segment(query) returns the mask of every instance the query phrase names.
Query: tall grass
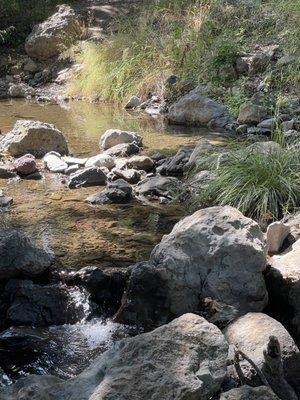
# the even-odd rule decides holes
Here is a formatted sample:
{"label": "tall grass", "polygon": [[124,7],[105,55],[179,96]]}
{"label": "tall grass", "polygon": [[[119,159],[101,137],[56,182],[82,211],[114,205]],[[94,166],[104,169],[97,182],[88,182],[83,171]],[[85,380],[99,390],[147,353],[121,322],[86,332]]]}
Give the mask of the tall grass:
{"label": "tall grass", "polygon": [[[274,0],[256,1],[251,8],[242,4],[232,5],[216,0],[151,0],[148,6],[144,4],[139,14],[115,21],[112,34],[101,44],[84,44],[76,53],[76,60],[84,64],[82,73],[74,79],[71,88],[72,93],[88,96],[99,96],[103,98],[116,100],[132,94],[146,95],[149,91],[158,93],[162,92],[164,79],[170,74],[176,74],[184,79],[199,82],[212,82],[216,85],[230,85],[237,79],[235,75],[230,73],[230,68],[239,53],[253,48],[255,44],[269,44],[274,42],[282,44],[287,53],[296,55],[299,50],[298,12],[300,8],[300,0]],[[297,70],[297,56],[289,68],[279,69],[271,78],[273,87],[283,82],[286,88],[291,77],[291,88],[300,80]],[[229,74],[224,74],[225,69],[229,69]]]}
{"label": "tall grass", "polygon": [[197,207],[212,205],[230,205],[239,209],[246,215],[262,222],[268,220],[278,219],[282,218],[284,214],[300,206],[300,151],[299,144],[289,148],[279,148],[264,153],[260,152],[250,152],[246,150],[234,151],[228,154],[223,162],[210,162],[210,166],[216,172],[216,177],[205,190],[193,200],[193,207]]}

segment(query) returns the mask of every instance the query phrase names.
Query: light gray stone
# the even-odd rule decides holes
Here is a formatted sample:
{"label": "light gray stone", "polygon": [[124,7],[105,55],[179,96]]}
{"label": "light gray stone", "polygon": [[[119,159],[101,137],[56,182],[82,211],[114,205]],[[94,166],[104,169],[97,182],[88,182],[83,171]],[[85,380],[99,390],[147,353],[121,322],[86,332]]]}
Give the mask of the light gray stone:
{"label": "light gray stone", "polygon": [[101,136],[100,141],[101,148],[104,150],[110,149],[112,147],[120,144],[129,143],[134,143],[139,146],[143,145],[142,144],[142,137],[138,134],[134,132],[120,131],[122,130],[116,129],[109,129]]}
{"label": "light gray stone", "polygon": [[58,130],[54,125],[38,121],[26,120],[18,120],[15,124],[14,128],[0,141],[0,151],[8,151],[13,156],[17,157],[29,153],[38,158],[42,157],[47,153],[51,151],[56,151],[61,154],[68,154],[68,148],[66,140],[61,131]]}
{"label": "light gray stone", "polygon": [[[148,263],[140,263],[132,271],[129,281],[127,293],[128,299],[127,305],[121,310],[124,321],[137,322],[143,324],[157,324],[188,312],[199,312],[201,299],[209,297],[217,300],[236,309],[239,316],[249,311],[262,311],[267,303],[268,297],[262,272],[266,266],[266,255],[267,249],[263,234],[257,223],[246,217],[236,209],[229,206],[213,207],[200,210],[177,223],[170,234],[163,237],[162,241],[154,248]],[[155,313],[157,295],[162,300],[162,305],[159,313]]]}
{"label": "light gray stone", "polygon": [[25,44],[25,48],[26,52],[31,58],[39,60],[46,60],[59,54],[65,48],[71,45],[74,40],[80,36],[82,32],[82,28],[76,15],[73,9],[66,5],[61,5],[56,13],[54,14],[45,21],[35,26],[32,32],[27,38]]}
{"label": "light gray stone", "polygon": [[115,167],[115,163],[113,159],[110,155],[103,153],[98,155],[97,155],[90,158],[86,161],[85,166],[88,167],[93,167],[91,166],[100,167],[104,167],[110,170]]}
{"label": "light gray stone", "polygon": [[78,171],[70,175],[68,185],[69,188],[74,189],[82,187],[97,186],[101,186],[106,184],[107,177],[106,175],[101,168],[97,167],[90,167]]}
{"label": "light gray stone", "polygon": [[57,173],[64,173],[67,168],[68,168],[68,164],[64,161],[62,159],[60,154],[56,152],[49,152],[44,156],[43,161],[47,169],[52,172]]}
{"label": "light gray stone", "polygon": [[284,222],[276,221],[268,226],[266,234],[266,236],[268,248],[269,253],[274,254],[279,252],[282,246],[284,241],[290,232],[290,228],[289,225],[282,223]]}
{"label": "light gray stone", "polygon": [[144,399],[159,400],[207,400],[217,393],[226,374],[226,365],[228,346],[222,334],[218,328],[201,317],[193,314],[187,314],[153,331],[119,341],[109,350],[96,359],[91,366],[78,376],[68,381],[51,383],[47,379],[45,385],[39,384],[39,379],[29,377],[10,387],[0,390],[0,400],[19,400],[24,399],[24,393],[28,393],[30,383],[34,382],[35,387],[32,391],[35,400],[46,400],[50,399],[61,400],[102,400],[106,399],[121,400],[133,399],[140,400]]}

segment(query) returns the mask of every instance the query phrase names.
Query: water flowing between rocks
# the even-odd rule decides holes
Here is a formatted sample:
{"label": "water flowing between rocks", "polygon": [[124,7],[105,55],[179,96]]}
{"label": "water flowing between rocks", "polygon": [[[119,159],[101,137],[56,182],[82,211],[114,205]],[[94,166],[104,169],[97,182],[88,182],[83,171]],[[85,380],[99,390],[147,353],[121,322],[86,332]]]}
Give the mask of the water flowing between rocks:
{"label": "water flowing between rocks", "polygon": [[[0,212],[0,226],[15,228],[28,235],[37,243],[50,250],[59,258],[63,266],[75,270],[90,265],[102,267],[113,267],[124,268],[138,261],[148,258],[150,252],[159,241],[164,233],[168,233],[181,216],[183,211],[175,205],[160,205],[146,206],[136,203],[128,205],[91,207],[84,202],[85,198],[100,189],[95,187],[72,190],[66,188],[60,175],[47,173],[41,181],[21,180],[0,180],[0,189],[14,199],[14,206],[8,211]],[[32,373],[43,374],[47,373],[69,378],[81,372],[95,356],[108,349],[113,342],[127,335],[133,334],[134,329],[117,324],[94,313],[87,295],[80,289],[75,288],[70,295],[82,314],[73,325],[52,326],[43,328],[25,327],[10,327],[0,334],[0,366],[5,372],[3,385],[20,377]],[[18,119],[31,119],[52,123],[63,132],[67,139],[71,153],[75,156],[88,157],[99,153],[99,138],[108,128],[117,128],[140,133],[143,137],[144,152],[151,155],[157,152],[173,155],[180,147],[192,148],[201,136],[216,142],[221,138],[201,129],[166,126],[160,117],[155,119],[144,114],[129,113],[120,108],[107,104],[94,104],[78,102],[66,103],[62,105],[42,104],[21,100],[0,102],[0,114],[2,135],[8,132]]]}

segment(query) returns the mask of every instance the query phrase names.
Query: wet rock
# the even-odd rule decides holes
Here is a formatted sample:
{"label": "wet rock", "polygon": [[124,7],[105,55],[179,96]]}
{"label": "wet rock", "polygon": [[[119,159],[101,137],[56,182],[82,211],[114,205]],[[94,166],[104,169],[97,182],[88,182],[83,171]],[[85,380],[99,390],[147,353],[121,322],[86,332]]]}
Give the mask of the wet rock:
{"label": "wet rock", "polygon": [[100,167],[104,167],[110,170],[115,167],[115,163],[113,159],[109,154],[105,154],[103,153],[89,158],[85,164],[86,167],[93,167],[91,166]]}
{"label": "wet rock", "polygon": [[68,164],[63,160],[62,159],[60,154],[56,152],[53,151],[46,154],[43,159],[44,164],[46,168],[50,171],[54,173],[63,173],[67,170],[68,166]]}
{"label": "wet rock", "polygon": [[138,146],[142,146],[142,137],[136,133],[132,132],[123,131],[116,129],[111,129],[109,130],[108,130],[101,136],[100,141],[100,145],[103,150],[105,150],[109,149],[114,146],[121,144],[128,143],[134,143]]}
{"label": "wet rock", "polygon": [[34,156],[30,154],[27,154],[19,158],[14,161],[14,166],[16,171],[19,175],[24,176],[30,175],[37,171],[37,166],[36,161]]}
{"label": "wet rock", "polygon": [[[208,208],[199,211],[177,223],[170,234],[163,237],[161,243],[156,246],[151,254],[148,264],[132,270],[128,285],[127,302],[121,313],[126,322],[155,325],[188,312],[200,312],[200,300],[209,297],[236,308],[238,315],[251,311],[260,311],[267,305],[268,297],[262,273],[266,265],[266,245],[263,234],[256,222],[243,216],[239,211],[229,206]],[[163,288],[165,309],[154,312],[152,298],[155,303],[155,290],[152,290],[152,297],[140,292],[143,284],[140,280],[143,275],[143,268],[147,269],[148,277],[147,282],[152,281],[152,285]]]}
{"label": "wet rock", "polygon": [[28,96],[34,96],[35,94],[35,90],[30,86],[24,83],[19,83],[17,84],[10,84],[9,86],[8,93],[9,97],[14,98],[25,98]]}
{"label": "wet rock", "polygon": [[31,58],[39,60],[46,60],[59,54],[66,46],[70,46],[74,40],[80,36],[82,29],[77,16],[72,8],[66,5],[61,5],[56,13],[42,23],[35,26],[31,34],[26,38],[25,48],[26,52]]}
{"label": "wet rock", "polygon": [[[46,383],[44,387],[35,380],[35,400],[45,400],[52,397],[58,400],[92,400],[110,398],[115,400],[134,399],[147,399],[150,395],[152,400],[185,400],[189,399],[206,400],[210,398],[220,390],[221,384],[226,374],[226,364],[228,345],[219,329],[202,318],[192,314],[187,314],[151,332],[118,341],[113,347],[95,360],[92,365],[76,378],[51,386]],[[21,382],[0,391],[0,399],[11,400],[21,400],[21,394],[30,387],[30,378],[25,378]]]}
{"label": "wet rock", "polygon": [[112,181],[118,179],[123,179],[129,183],[131,184],[135,184],[139,182],[140,181],[143,174],[143,173],[144,172],[133,169],[127,169],[123,170],[116,168],[114,168],[109,176],[109,177]]}
{"label": "wet rock", "polygon": [[139,170],[143,170],[147,172],[148,172],[152,171],[154,167],[154,163],[152,159],[150,157],[144,156],[135,155],[130,158],[127,163],[128,167],[131,168]]}
{"label": "wet rock", "polygon": [[108,154],[113,157],[127,157],[139,153],[141,149],[136,143],[123,143],[116,145],[104,151],[107,155]]}
{"label": "wet rock", "polygon": [[[282,352],[283,370],[284,376],[288,383],[299,393],[300,387],[300,376],[298,372],[300,369],[300,352],[291,336],[279,322],[265,314],[259,313],[249,313],[241,317],[226,328],[224,332],[226,339],[230,345],[234,345],[248,356],[265,375],[273,388],[272,375],[269,375],[267,367],[265,363],[264,350],[266,350],[270,339],[270,335],[276,336],[280,344]],[[243,360],[240,365],[245,376],[251,380],[256,385],[261,383],[260,379],[250,364]]]}
{"label": "wet rock", "polygon": [[[290,326],[298,345],[300,345],[300,239],[293,244],[291,249],[284,254],[276,256],[273,256],[270,262],[271,267],[267,270],[266,277],[266,281],[270,296],[270,304],[272,308]],[[281,311],[283,315],[280,315]]]}
{"label": "wet rock", "polygon": [[175,197],[178,193],[179,189],[181,185],[180,181],[174,177],[165,177],[157,175],[152,177],[147,177],[138,183],[136,187],[136,194],[143,196],[149,196],[166,197],[170,199]]}
{"label": "wet rock", "polygon": [[37,277],[45,274],[54,262],[54,256],[43,249],[38,247],[31,242],[29,238],[16,231],[0,230],[0,280],[4,280],[21,277],[30,278]]}
{"label": "wet rock", "polygon": [[54,125],[38,121],[26,120],[18,120],[15,124],[14,128],[0,142],[0,151],[7,150],[12,156],[17,157],[29,153],[38,158],[42,157],[47,153],[51,151],[55,151],[61,154],[68,154],[68,148],[66,140],[62,133],[57,129],[56,129]]}
{"label": "wet rock", "polygon": [[289,234],[290,232],[290,226],[281,222],[278,221],[273,223],[268,226],[266,236],[268,248],[269,253],[274,254],[279,252],[282,247],[284,241]]}
{"label": "wet rock", "polygon": [[68,323],[74,323],[82,320],[85,316],[83,304],[77,304],[76,299],[72,294],[73,289],[60,285],[37,285],[30,281],[17,281],[12,280],[7,283],[5,291],[9,292],[11,304],[7,312],[7,318],[14,326],[25,325],[41,326],[62,325]]}
{"label": "wet rock", "polygon": [[13,167],[14,166],[9,165],[0,165],[0,179],[8,179],[16,177],[18,175],[14,172]]}
{"label": "wet rock", "polygon": [[107,313],[111,316],[115,313],[121,304],[122,297],[125,287],[127,271],[114,268],[101,269],[97,267],[90,266],[81,269],[73,274],[70,278],[75,284],[84,286],[88,291],[91,297],[91,300],[101,307],[101,312]]}
{"label": "wet rock", "polygon": [[78,171],[70,175],[68,185],[69,188],[73,189],[82,187],[97,186],[101,186],[106,184],[107,177],[105,173],[103,172],[101,168],[97,167],[90,167]]}
{"label": "wet rock", "polygon": [[238,120],[239,125],[240,124],[248,124],[246,125],[258,124],[266,118],[267,114],[267,110],[262,106],[250,103],[246,103],[241,106],[239,113]]}
{"label": "wet rock", "polygon": [[182,149],[177,152],[175,156],[167,158],[157,169],[157,172],[165,176],[170,176],[181,177],[183,174],[184,170],[184,166],[186,165],[190,158],[192,151],[193,150],[188,150]]}
{"label": "wet rock", "polygon": [[220,400],[280,400],[270,388],[266,386],[253,387],[245,385],[241,387],[233,389],[227,392],[221,394]]}
{"label": "wet rock", "polygon": [[231,118],[227,107],[215,101],[203,94],[202,88],[198,88],[181,97],[177,102],[170,106],[168,117],[169,122],[174,124],[185,125],[206,126],[213,120],[217,121],[219,118],[227,117],[226,124]]}
{"label": "wet rock", "polygon": [[100,204],[98,205],[105,204],[120,204],[129,202],[132,198],[132,189],[131,185],[121,178],[117,180],[109,183],[106,189],[102,191],[88,197],[86,201],[92,204]]}
{"label": "wet rock", "polygon": [[136,96],[132,96],[128,102],[125,106],[125,109],[134,109],[140,106],[141,104],[141,100],[140,98]]}

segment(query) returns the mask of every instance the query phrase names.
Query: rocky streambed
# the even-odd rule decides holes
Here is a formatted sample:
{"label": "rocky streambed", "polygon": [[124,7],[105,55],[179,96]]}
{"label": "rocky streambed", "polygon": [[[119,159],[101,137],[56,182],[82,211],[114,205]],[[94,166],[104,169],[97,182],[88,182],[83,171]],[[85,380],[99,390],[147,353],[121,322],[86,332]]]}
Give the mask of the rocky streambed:
{"label": "rocky streambed", "polygon": [[[73,400],[136,399],[197,400],[220,399],[298,399],[300,394],[299,306],[299,216],[271,224],[266,232],[257,223],[230,206],[207,207],[187,216],[187,209],[172,203],[183,187],[188,185],[190,194],[206,185],[214,176],[203,170],[190,181],[182,180],[183,175],[204,155],[214,151],[226,159],[225,137],[191,128],[165,128],[162,119],[153,120],[138,113],[114,112],[106,106],[89,105],[93,110],[91,123],[95,130],[86,125],[88,117],[84,104],[72,115],[72,105],[63,104],[62,111],[55,105],[44,106],[28,103],[5,103],[4,107],[28,107],[30,115],[10,115],[15,125],[0,141],[2,156],[0,167],[3,226],[0,232],[0,308],[1,324],[0,345],[3,388],[0,392],[0,399]],[[278,145],[270,140],[249,145],[244,151],[266,154],[276,150]],[[70,114],[74,124],[63,131],[63,125]],[[109,109],[108,121],[103,122],[103,114]],[[41,111],[50,113],[47,119]],[[55,120],[63,112],[63,119]],[[51,117],[52,106],[56,117]]]}

